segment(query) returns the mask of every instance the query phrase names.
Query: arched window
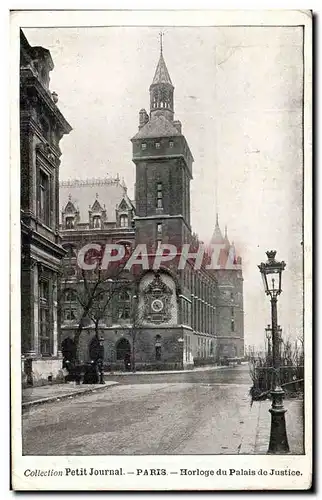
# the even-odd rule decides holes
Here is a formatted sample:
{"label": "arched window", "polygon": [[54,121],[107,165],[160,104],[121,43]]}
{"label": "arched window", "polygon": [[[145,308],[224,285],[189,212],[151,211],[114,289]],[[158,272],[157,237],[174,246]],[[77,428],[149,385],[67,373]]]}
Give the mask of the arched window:
{"label": "arched window", "polygon": [[128,340],[124,338],[122,338],[117,342],[116,347],[116,359],[119,360],[126,360],[128,357],[130,360],[131,352],[131,346]]}
{"label": "arched window", "polygon": [[128,216],[123,214],[123,215],[120,216],[120,226],[123,227],[128,227]]}

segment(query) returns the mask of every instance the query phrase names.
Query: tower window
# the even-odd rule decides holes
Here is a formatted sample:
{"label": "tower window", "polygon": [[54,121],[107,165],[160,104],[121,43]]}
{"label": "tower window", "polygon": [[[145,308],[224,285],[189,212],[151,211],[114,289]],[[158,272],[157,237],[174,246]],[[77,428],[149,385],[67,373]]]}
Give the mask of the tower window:
{"label": "tower window", "polygon": [[95,229],[101,228],[101,217],[99,216],[94,216],[93,219],[93,228],[97,228]]}
{"label": "tower window", "polygon": [[158,236],[162,235],[162,223],[158,223],[157,226],[157,234]]}
{"label": "tower window", "polygon": [[158,183],[157,186],[157,208],[163,208],[163,196],[162,187],[162,183]]}
{"label": "tower window", "polygon": [[157,142],[155,144],[156,149],[160,149],[160,144],[161,143]]}
{"label": "tower window", "polygon": [[128,216],[126,215],[121,215],[120,218],[120,226],[123,227],[128,227]]}
{"label": "tower window", "polygon": [[173,148],[174,144],[174,142],[173,141],[169,141],[169,147],[172,148]]}
{"label": "tower window", "polygon": [[233,318],[231,321],[231,331],[234,332],[235,330],[235,323]]}
{"label": "tower window", "polygon": [[142,143],[141,145],[141,149],[144,150],[147,148],[147,144],[146,143]]}

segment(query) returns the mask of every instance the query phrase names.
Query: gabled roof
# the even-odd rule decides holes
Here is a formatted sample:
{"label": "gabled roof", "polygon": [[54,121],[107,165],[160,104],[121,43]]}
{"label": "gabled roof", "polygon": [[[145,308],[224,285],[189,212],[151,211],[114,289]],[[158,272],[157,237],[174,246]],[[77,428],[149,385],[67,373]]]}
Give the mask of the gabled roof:
{"label": "gabled roof", "polygon": [[152,83],[152,85],[154,85],[162,83],[166,83],[171,85],[173,87],[172,82],[167,68],[162,54],[161,52],[160,57],[155,73]]}
{"label": "gabled roof", "polygon": [[73,203],[69,200],[67,204],[64,209],[65,213],[75,213],[77,211]]}
{"label": "gabled roof", "polygon": [[91,210],[94,212],[99,212],[103,211],[103,209],[101,205],[98,200],[99,199],[96,199],[92,206]]}
{"label": "gabled roof", "polygon": [[152,117],[149,122],[144,125],[132,139],[133,140],[147,138],[156,138],[167,137],[178,136],[182,135],[176,128],[173,124],[162,115],[158,115]]}

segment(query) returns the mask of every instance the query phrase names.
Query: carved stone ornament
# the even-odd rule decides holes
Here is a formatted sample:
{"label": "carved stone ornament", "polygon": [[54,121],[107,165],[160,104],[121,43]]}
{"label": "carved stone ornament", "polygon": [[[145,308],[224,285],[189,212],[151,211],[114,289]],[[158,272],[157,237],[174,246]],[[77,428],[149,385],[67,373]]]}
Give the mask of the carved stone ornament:
{"label": "carved stone ornament", "polygon": [[171,319],[171,296],[173,292],[162,280],[159,274],[156,274],[155,277],[149,285],[143,290],[144,302],[144,308],[143,317],[145,321],[152,323],[158,324],[166,322]]}
{"label": "carved stone ornament", "polygon": [[50,161],[54,162],[55,160],[55,155],[52,153],[50,148],[48,144],[40,143],[36,146],[36,147],[38,151],[39,151]]}

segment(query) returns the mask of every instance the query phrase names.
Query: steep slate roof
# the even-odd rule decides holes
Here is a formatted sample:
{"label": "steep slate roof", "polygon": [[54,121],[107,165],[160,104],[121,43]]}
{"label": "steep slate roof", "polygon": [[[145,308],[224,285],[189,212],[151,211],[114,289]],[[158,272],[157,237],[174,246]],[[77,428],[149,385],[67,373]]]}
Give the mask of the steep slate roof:
{"label": "steep slate roof", "polygon": [[170,76],[163,57],[162,53],[161,52],[160,57],[155,73],[152,83],[152,85],[153,85],[161,83],[165,83],[169,84],[173,86],[172,83]]}
{"label": "steep slate roof", "polygon": [[97,199],[103,210],[106,210],[107,222],[116,222],[116,213],[115,215],[116,206],[120,203],[124,196],[126,188],[121,183],[119,179],[104,178],[102,179],[95,179],[63,181],[61,181],[59,191],[60,219],[61,217],[61,210],[71,201],[79,212],[81,223],[89,223],[89,216],[88,212]]}
{"label": "steep slate roof", "polygon": [[138,132],[132,139],[133,140],[147,138],[158,138],[165,137],[178,136],[182,135],[176,128],[173,124],[162,115],[153,116]]}

